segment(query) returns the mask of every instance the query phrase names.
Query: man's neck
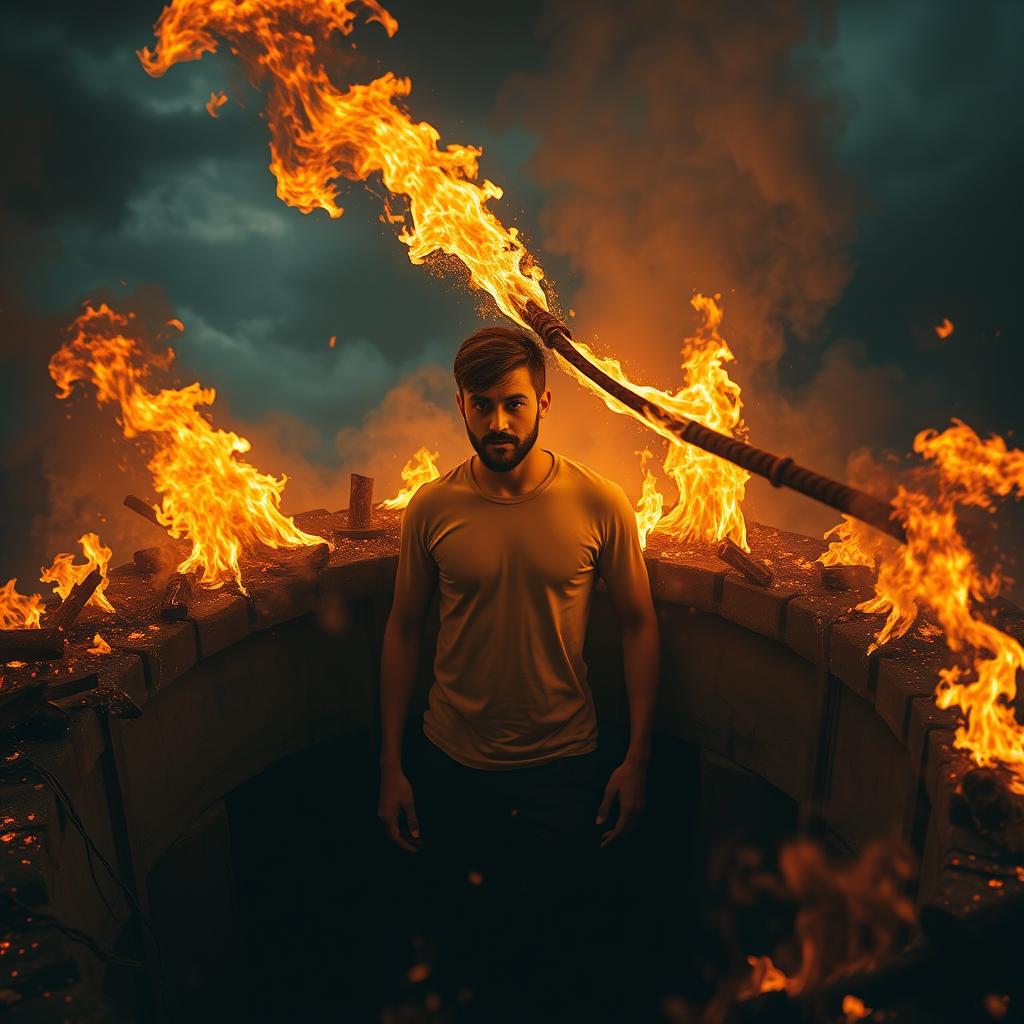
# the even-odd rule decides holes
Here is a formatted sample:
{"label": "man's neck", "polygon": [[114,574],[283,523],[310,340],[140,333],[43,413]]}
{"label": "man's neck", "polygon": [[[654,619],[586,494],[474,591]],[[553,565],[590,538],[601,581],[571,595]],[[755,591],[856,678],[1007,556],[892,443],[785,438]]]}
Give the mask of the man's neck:
{"label": "man's neck", "polygon": [[478,485],[485,493],[495,497],[503,498],[520,497],[529,493],[538,487],[548,475],[554,462],[554,454],[535,445],[521,463],[508,472],[496,473],[486,467],[478,456],[474,455],[471,461],[471,470]]}

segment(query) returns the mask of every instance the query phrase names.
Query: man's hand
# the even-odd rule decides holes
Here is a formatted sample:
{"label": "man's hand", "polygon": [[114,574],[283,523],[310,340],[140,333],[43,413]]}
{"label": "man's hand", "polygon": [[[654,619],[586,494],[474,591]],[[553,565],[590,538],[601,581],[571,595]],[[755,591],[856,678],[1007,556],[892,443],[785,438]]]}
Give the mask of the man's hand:
{"label": "man's hand", "polygon": [[[381,775],[378,816],[384,826],[389,839],[406,851],[415,852],[420,848],[420,831],[415,809],[411,784],[400,768],[382,768]],[[403,833],[400,815],[404,816],[404,821],[409,839]]]}
{"label": "man's hand", "polygon": [[610,776],[596,819],[598,825],[604,823],[616,799],[618,800],[618,818],[614,827],[603,834],[600,845],[603,848],[631,829],[645,805],[646,763],[642,761],[634,761],[627,758]]}

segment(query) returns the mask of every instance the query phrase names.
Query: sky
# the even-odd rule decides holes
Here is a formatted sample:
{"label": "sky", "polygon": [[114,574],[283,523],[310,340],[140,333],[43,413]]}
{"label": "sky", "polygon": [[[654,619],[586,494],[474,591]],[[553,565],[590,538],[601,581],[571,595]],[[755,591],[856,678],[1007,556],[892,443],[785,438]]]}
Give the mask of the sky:
{"label": "sky", "polygon": [[[493,211],[520,230],[582,338],[621,360],[633,379],[665,388],[680,387],[680,345],[698,324],[689,296],[719,293],[752,442],[854,482],[866,462],[909,451],[915,432],[960,417],[980,431],[1011,435],[1021,427],[1019,260],[1023,6],[1015,2],[938,0],[742,3],[529,0],[513,5],[395,1],[396,36],[361,22],[352,36],[351,80],[364,82],[388,70],[412,78],[408,110],[438,127],[443,141],[482,146],[481,173],[506,190]],[[460,280],[411,265],[394,227],[380,222],[380,183],[342,184],[343,217],[301,213],[275,198],[261,96],[229,54],[208,55],[152,80],[134,53],[150,43],[161,5],[137,0],[102,7],[60,0],[15,1],[0,13],[6,154],[0,170],[0,500],[4,509],[0,577],[34,581],[37,568],[87,530],[97,530],[121,562],[154,538],[119,505],[127,491],[148,495],[144,455],[122,438],[112,413],[88,399],[56,403],[45,365],[84,299],[103,299],[157,323],[178,317],[186,330],[173,338],[179,379],[215,387],[214,422],[251,438],[251,462],[288,477],[286,510],[344,507],[350,470],[375,475],[378,499],[397,491],[403,462],[422,444],[436,449],[445,470],[471,453],[454,402],[451,362],[462,338],[498,315]],[[664,442],[612,412],[552,367],[554,401],[541,441],[640,491],[639,448],[664,453]],[[835,515],[754,481],[745,508],[753,519],[819,535]],[[229,96],[216,119],[204,107],[215,89]],[[956,326],[944,341],[933,330],[945,317]]]}

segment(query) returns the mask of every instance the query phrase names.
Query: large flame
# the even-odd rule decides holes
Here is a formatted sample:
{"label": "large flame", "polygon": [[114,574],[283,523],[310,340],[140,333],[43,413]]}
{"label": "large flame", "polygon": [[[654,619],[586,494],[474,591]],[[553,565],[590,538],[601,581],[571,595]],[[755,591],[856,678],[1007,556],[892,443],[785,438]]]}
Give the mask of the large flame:
{"label": "large flame", "polygon": [[170,349],[162,358],[148,354],[132,330],[133,315],[117,313],[104,304],[96,308],[88,306],[69,328],[69,340],[51,357],[50,370],[61,399],[69,396],[76,383],[87,381],[94,385],[99,403],[118,402],[125,437],[149,436],[154,450],[149,463],[154,489],[162,499],[156,514],[171,535],[191,541],[191,551],[177,569],[181,573],[199,572],[201,584],[216,588],[233,579],[244,593],[239,559],[244,552],[268,548],[291,548],[320,543],[322,538],[302,532],[279,508],[286,480],[263,474],[239,457],[251,448],[247,439],[214,427],[200,409],[212,405],[216,393],[195,383],[179,389],[150,390],[143,384],[153,367],[166,367],[173,355]]}
{"label": "large flame", "polygon": [[[519,310],[531,299],[546,308],[539,267],[523,265],[527,255],[515,229],[506,229],[487,207],[488,201],[502,197],[502,189],[490,182],[474,183],[481,149],[455,144],[439,149],[439,132],[427,122],[415,123],[400,105],[411,89],[411,80],[388,73],[367,84],[354,84],[343,90],[329,80],[320,45],[336,32],[347,36],[353,29],[355,0],[176,0],[163,11],[156,25],[157,46],[138,52],[145,71],[156,78],[175,64],[216,50],[218,36],[243,59],[254,83],[267,83],[267,118],[271,135],[271,170],[277,180],[279,198],[304,212],[323,209],[332,217],[341,217],[336,178],[363,181],[377,173],[391,194],[406,198],[407,214],[388,214],[390,219],[405,222],[400,237],[409,247],[409,259],[417,264],[438,251],[458,258],[469,269],[472,284],[491,292],[504,314],[521,322]],[[397,29],[397,21],[374,0],[357,0],[391,36]]]}
{"label": "large flame", "polygon": [[[411,89],[410,81],[388,73],[370,83],[338,88],[327,73],[322,48],[332,34],[352,32],[355,0],[173,0],[156,24],[157,46],[138,52],[144,68],[153,76],[163,75],[172,65],[216,50],[219,36],[244,60],[253,83],[266,83],[271,165],[280,199],[304,212],[323,209],[332,217],[341,216],[336,179],[363,181],[376,173],[392,195],[404,201],[404,212],[394,212],[387,201],[386,219],[403,225],[400,235],[414,264],[438,253],[457,258],[468,268],[471,284],[488,292],[505,315],[523,325],[522,309],[530,300],[547,309],[542,273],[512,228],[506,228],[486,206],[503,191],[487,179],[476,185],[480,149],[455,143],[439,149],[439,132],[427,122],[416,123],[400,105]],[[679,538],[715,541],[728,537],[746,549],[745,525],[739,507],[748,473],[727,462],[686,444],[604,394],[559,356],[558,363],[617,412],[632,415],[673,442],[664,468],[680,489],[680,501],[661,526]],[[739,391],[722,366],[734,357],[718,331],[722,311],[714,300],[699,295],[692,300],[706,322],[683,347],[686,385],[674,394],[631,384],[616,360],[599,358],[581,342],[576,347],[612,377],[672,411],[734,436],[741,429]],[[360,0],[370,20],[380,22],[391,36],[398,24],[375,0]]]}
{"label": "large flame", "polygon": [[107,571],[112,552],[110,548],[103,545],[96,533],[85,533],[78,541],[86,559],[86,563],[76,564],[74,554],[58,553],[49,567],[41,570],[40,582],[52,583],[58,598],[65,599],[75,585],[82,582],[96,568],[100,569],[102,580],[88,600],[86,607],[95,606],[106,612],[114,612],[114,608],[104,594],[109,583]]}
{"label": "large flame", "polygon": [[380,507],[391,510],[404,509],[416,492],[423,484],[439,477],[440,473],[436,465],[440,452],[432,452],[423,446],[408,460],[401,472],[404,486],[394,498],[386,499],[380,503]]}
{"label": "large flame", "polygon": [[[62,600],[66,598],[76,584],[82,582],[94,569],[100,568],[101,582],[88,600],[86,607],[97,607],[106,612],[114,612],[114,608],[104,593],[109,583],[107,572],[112,550],[101,543],[98,534],[86,533],[77,540],[87,561],[76,565],[74,554],[58,553],[49,566],[41,569],[40,582],[53,584],[55,594]],[[39,594],[21,595],[15,590],[16,580],[12,579],[0,588],[0,629],[39,628],[46,609],[43,597]]]}
{"label": "large flame", "polygon": [[906,530],[907,542],[903,545],[872,539],[874,531],[849,521],[839,528],[842,547],[835,546],[835,557],[871,564],[880,557],[875,597],[857,606],[860,611],[887,613],[887,618],[873,645],[877,648],[907,633],[922,606],[932,609],[952,651],[970,653],[973,667],[942,670],[935,699],[940,708],[959,707],[966,721],[956,732],[956,746],[969,751],[979,765],[1005,764],[1013,773],[1013,788],[1024,793],[1024,729],[1014,716],[1017,672],[1024,667],[1024,646],[985,619],[978,606],[997,595],[1004,580],[997,569],[984,574],[958,528],[957,507],[970,506],[993,512],[998,498],[1024,495],[1024,451],[1009,449],[998,435],[982,440],[969,426],[957,420],[942,433],[927,429],[916,436],[913,449],[927,460],[935,472],[937,494],[900,487],[892,503]]}
{"label": "large flame", "polygon": [[15,589],[17,580],[12,578],[0,588],[0,629],[35,628],[40,626],[45,607],[42,597],[38,594],[22,595]]}
{"label": "large flame", "polygon": [[[679,503],[654,527],[682,541],[719,541],[727,537],[749,551],[741,504],[749,474],[744,469],[679,439],[657,421],[649,421],[617,400],[559,356],[559,363],[585,388],[601,398],[611,410],[632,416],[671,441],[663,468],[679,487]],[[700,422],[707,427],[732,436],[743,435],[741,389],[731,380],[723,364],[735,358],[719,331],[723,311],[717,299],[697,294],[690,303],[703,317],[703,323],[695,335],[686,339],[682,347],[684,386],[674,393],[629,381],[616,358],[596,356],[585,343],[574,342],[587,358],[615,380],[673,414]]]}

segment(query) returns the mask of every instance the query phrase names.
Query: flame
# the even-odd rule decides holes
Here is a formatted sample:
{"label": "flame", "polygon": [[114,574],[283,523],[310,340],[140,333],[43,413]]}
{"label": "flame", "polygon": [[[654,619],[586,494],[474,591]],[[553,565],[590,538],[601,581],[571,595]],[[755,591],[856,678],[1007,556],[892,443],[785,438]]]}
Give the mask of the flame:
{"label": "flame", "polygon": [[381,502],[380,507],[392,510],[404,509],[421,485],[439,477],[440,473],[435,465],[440,453],[430,451],[423,446],[407,461],[400,474],[405,485],[395,497]]}
{"label": "flame", "polygon": [[641,548],[645,550],[648,534],[657,525],[662,516],[664,497],[658,490],[655,476],[647,467],[648,461],[653,458],[653,453],[648,449],[635,453],[641,456],[641,468],[645,475],[642,487],[642,493],[636,508],[636,516],[639,539]]}
{"label": "flame", "polygon": [[948,318],[944,318],[941,324],[935,326],[934,329],[935,333],[939,338],[944,340],[952,335],[954,331],[954,325]]}
{"label": "flame", "polygon": [[93,642],[93,646],[88,649],[88,653],[96,655],[107,655],[111,654],[111,646],[103,639],[99,632],[94,634]]}
{"label": "flame", "polygon": [[41,596],[36,594],[26,596],[18,593],[15,588],[17,580],[12,578],[0,588],[0,629],[39,628],[45,608]]}
{"label": "flame", "polygon": [[842,1001],[841,1009],[845,1019],[845,1024],[856,1024],[856,1022],[870,1015],[874,1011],[864,1004],[863,1000],[856,996],[851,994],[846,994]]}
{"label": "flame", "polygon": [[75,564],[73,554],[65,553],[57,554],[49,567],[41,569],[40,582],[53,584],[58,597],[64,600],[75,585],[83,581],[96,568],[100,568],[102,580],[87,602],[86,607],[92,606],[97,607],[106,612],[114,612],[114,607],[104,595],[108,585],[107,569],[112,553],[111,549],[103,545],[95,533],[86,533],[77,540],[87,561],[82,564]]}
{"label": "flame", "polygon": [[916,917],[910,888],[917,872],[912,852],[901,844],[877,841],[868,845],[855,860],[833,868],[820,845],[804,838],[790,842],[780,851],[779,868],[783,884],[780,892],[796,907],[792,939],[782,945],[792,954],[799,954],[799,967],[792,976],[780,971],[769,956],[747,956],[751,970],[738,993],[743,1000],[768,991],[785,991],[791,996],[814,990],[851,974],[871,970],[905,945]]}
{"label": "flame", "polygon": [[[993,513],[998,498],[1024,496],[1024,451],[1007,448],[1005,441],[996,435],[983,440],[967,425],[956,419],[945,431],[924,430],[915,437],[914,450],[928,461],[936,481],[937,495],[900,487],[892,503],[908,537],[904,546],[882,541],[877,548],[881,557],[874,598],[857,606],[860,611],[887,613],[887,619],[874,641],[872,650],[904,635],[914,623],[920,607],[931,608],[952,651],[970,653],[971,668],[955,667],[941,670],[935,701],[941,709],[959,707],[966,720],[956,731],[955,746],[970,752],[977,765],[1003,764],[1013,773],[1011,788],[1024,794],[1024,727],[1015,719],[1016,673],[1024,667],[1024,646],[982,617],[980,605],[997,595],[1004,581],[998,569],[984,574],[958,529],[957,507],[972,506]],[[846,523],[856,531],[867,532],[867,527]]]}
{"label": "flame", "polygon": [[324,542],[322,538],[302,532],[279,509],[286,478],[277,479],[262,473],[239,457],[250,449],[250,442],[236,434],[215,428],[200,409],[212,405],[216,392],[194,383],[179,389],[149,390],[143,383],[152,369],[168,367],[174,351],[159,357],[147,354],[132,330],[133,314],[116,313],[105,304],[96,309],[88,305],[69,328],[69,340],[51,357],[49,369],[61,399],[68,397],[77,382],[92,382],[99,403],[118,402],[125,438],[150,435],[154,451],[149,463],[155,492],[163,497],[156,516],[174,538],[183,537],[192,543],[190,554],[176,568],[181,573],[199,572],[201,584],[214,589],[233,579],[245,594],[239,561],[243,553],[260,547],[291,548]]}
{"label": "flame", "polygon": [[[488,201],[502,197],[502,189],[488,180],[475,184],[480,148],[455,144],[438,149],[439,132],[427,122],[415,123],[400,105],[411,90],[411,80],[388,73],[367,84],[355,84],[343,91],[332,83],[323,64],[318,43],[336,32],[348,36],[355,20],[352,0],[176,0],[162,12],[155,28],[157,47],[138,51],[146,72],[157,78],[179,61],[193,60],[216,50],[218,35],[244,60],[254,83],[269,80],[267,112],[271,138],[271,170],[277,179],[279,199],[307,213],[320,208],[334,218],[342,215],[335,178],[363,181],[377,173],[390,193],[408,200],[401,239],[409,248],[409,259],[417,265],[437,251],[459,258],[469,270],[472,284],[491,292],[504,314],[522,323],[518,310],[531,300],[546,308],[539,267],[523,266],[527,253],[514,228],[507,230],[487,208]],[[374,0],[359,0],[369,20],[379,22],[390,37],[398,28],[396,20]]]}
{"label": "flame", "polygon": [[227,103],[228,98],[225,92],[211,92],[210,96],[205,106],[208,113],[212,118],[217,118],[219,109]]}
{"label": "flame", "polygon": [[[677,540],[716,542],[728,537],[745,550],[749,550],[741,504],[749,474],[738,466],[684,442],[659,423],[645,419],[598,387],[555,353],[559,362],[583,387],[600,397],[611,410],[630,415],[671,441],[662,469],[679,487],[679,502],[657,523],[657,529],[671,534]],[[682,351],[685,385],[673,394],[656,388],[630,382],[616,358],[596,356],[584,342],[575,342],[576,347],[612,378],[675,415],[697,421],[710,428],[732,436],[743,435],[742,410],[739,387],[730,378],[723,364],[735,358],[719,331],[723,313],[719,295],[714,298],[696,294],[690,303],[703,317],[703,323],[695,335],[684,340]]]}
{"label": "flame", "polygon": [[[415,265],[436,254],[457,258],[468,270],[471,285],[489,292],[504,315],[525,326],[521,310],[530,301],[547,310],[542,273],[513,228],[506,228],[486,205],[504,193],[488,179],[476,185],[480,148],[455,143],[439,149],[440,132],[427,122],[414,122],[401,105],[412,89],[410,81],[387,73],[373,82],[340,88],[333,83],[324,65],[324,47],[335,32],[347,37],[354,27],[353,0],[172,0],[155,25],[156,47],[138,51],[144,70],[158,78],[176,64],[217,50],[219,37],[243,60],[254,84],[266,84],[271,163],[279,198],[305,213],[319,209],[340,218],[337,178],[361,182],[377,174],[391,195],[385,199],[384,221],[402,224],[399,236]],[[718,541],[727,537],[748,550],[741,504],[747,472],[680,441],[660,424],[648,422],[603,393],[558,355],[559,364],[615,411],[632,415],[673,442],[664,469],[680,488],[680,501],[660,525],[680,539]],[[704,325],[683,346],[686,385],[674,394],[629,382],[616,359],[601,359],[581,342],[576,346],[607,373],[663,407],[735,436],[742,432],[740,393],[722,366],[734,357],[718,331],[723,313],[716,300],[698,295],[691,302],[704,318]],[[391,37],[398,22],[374,0],[359,0],[370,21],[378,21]],[[402,211],[392,209],[392,199],[401,199]]]}
{"label": "flame", "polygon": [[787,991],[791,980],[786,974],[776,967],[770,956],[747,956],[747,963],[751,966],[752,970],[750,975],[739,992],[739,999],[748,999],[765,992],[778,991]]}

